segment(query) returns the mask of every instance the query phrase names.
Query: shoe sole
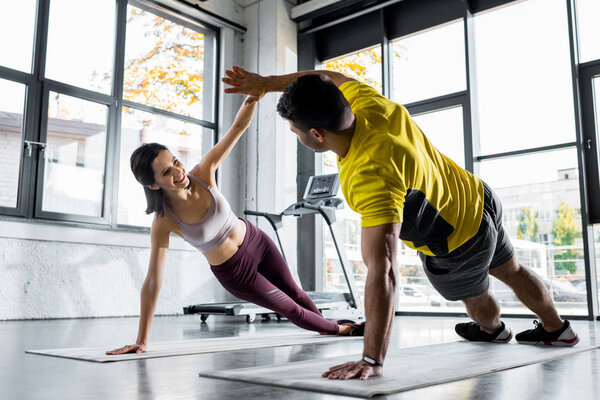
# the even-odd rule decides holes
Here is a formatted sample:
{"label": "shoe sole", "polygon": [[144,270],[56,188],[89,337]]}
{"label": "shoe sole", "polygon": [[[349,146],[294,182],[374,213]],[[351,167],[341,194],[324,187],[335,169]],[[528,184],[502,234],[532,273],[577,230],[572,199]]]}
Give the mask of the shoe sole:
{"label": "shoe sole", "polygon": [[576,345],[580,340],[578,336],[574,337],[576,338],[562,340],[550,341],[539,341],[535,342],[525,341],[521,341],[517,340],[517,343],[526,345],[543,346],[566,347],[572,347]]}
{"label": "shoe sole", "polygon": [[494,339],[489,342],[493,343],[506,343],[510,342],[513,336],[511,332],[507,338],[503,339]]}
{"label": "shoe sole", "polygon": [[[511,341],[513,336],[512,331],[508,328],[505,329],[508,331],[508,336],[499,339],[481,340],[471,340],[459,334],[464,339],[470,342],[494,343],[507,343]],[[506,333],[505,332],[505,331],[499,334],[499,336]]]}

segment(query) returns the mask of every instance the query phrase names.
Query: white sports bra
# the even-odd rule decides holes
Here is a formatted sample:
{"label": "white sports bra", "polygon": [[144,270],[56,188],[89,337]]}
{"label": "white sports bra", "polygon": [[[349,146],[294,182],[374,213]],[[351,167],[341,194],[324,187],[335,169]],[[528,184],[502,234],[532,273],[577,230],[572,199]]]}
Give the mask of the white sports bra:
{"label": "white sports bra", "polygon": [[198,222],[191,224],[183,223],[165,203],[166,210],[176,222],[182,232],[184,240],[191,244],[203,253],[209,252],[217,248],[228,238],[235,228],[238,218],[233,212],[228,202],[216,187],[212,187],[191,174],[187,176],[197,182],[209,191],[211,198],[211,204],[209,209],[205,216]]}

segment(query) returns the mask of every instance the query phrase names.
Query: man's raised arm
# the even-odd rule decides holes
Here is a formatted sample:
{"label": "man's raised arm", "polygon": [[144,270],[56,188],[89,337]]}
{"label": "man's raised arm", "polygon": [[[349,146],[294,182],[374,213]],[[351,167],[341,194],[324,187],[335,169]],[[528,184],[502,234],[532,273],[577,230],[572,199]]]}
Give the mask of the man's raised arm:
{"label": "man's raised arm", "polygon": [[320,74],[325,75],[331,79],[334,84],[338,87],[346,82],[354,80],[339,72],[322,70],[304,71],[282,75],[263,76],[250,72],[238,67],[233,66],[231,70],[226,70],[222,82],[230,86],[224,90],[227,93],[238,93],[245,94],[249,96],[245,104],[250,104],[258,100],[265,94],[269,92],[280,92],[284,91],[286,87],[295,81],[298,77],[308,74]]}

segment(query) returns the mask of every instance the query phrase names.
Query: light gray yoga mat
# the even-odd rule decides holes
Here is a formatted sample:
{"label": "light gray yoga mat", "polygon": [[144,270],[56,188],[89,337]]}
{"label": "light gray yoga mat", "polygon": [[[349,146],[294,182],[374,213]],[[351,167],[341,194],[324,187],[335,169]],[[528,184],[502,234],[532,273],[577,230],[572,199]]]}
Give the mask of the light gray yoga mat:
{"label": "light gray yoga mat", "polygon": [[153,358],[228,351],[273,347],[336,342],[352,340],[362,340],[362,337],[335,336],[323,335],[312,333],[300,333],[302,334],[240,337],[233,337],[198,339],[164,342],[151,342],[146,353],[138,354],[108,355],[104,353],[111,348],[105,347],[48,349],[44,350],[26,350],[27,353],[98,362],[111,362]]}
{"label": "light gray yoga mat", "polygon": [[463,379],[498,371],[551,360],[598,348],[580,345],[571,348],[557,347],[543,347],[514,344],[503,344],[454,342],[425,346],[390,350],[385,361],[384,376],[363,381],[355,379],[343,381],[321,378],[321,374],[332,366],[360,359],[360,355],[353,355],[257,367],[218,371],[201,371],[200,376],[296,389],[366,398],[381,394],[390,394]]}

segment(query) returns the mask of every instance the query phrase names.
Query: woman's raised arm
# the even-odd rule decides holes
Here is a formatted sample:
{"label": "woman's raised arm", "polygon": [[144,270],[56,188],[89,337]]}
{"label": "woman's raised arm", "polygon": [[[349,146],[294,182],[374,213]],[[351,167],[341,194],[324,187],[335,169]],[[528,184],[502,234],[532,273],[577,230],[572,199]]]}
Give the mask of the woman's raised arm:
{"label": "woman's raised arm", "polygon": [[203,158],[200,164],[203,167],[208,169],[212,175],[231,151],[244,132],[248,129],[256,109],[257,103],[255,102],[248,105],[245,101],[239,110],[235,119],[231,127],[223,137]]}

